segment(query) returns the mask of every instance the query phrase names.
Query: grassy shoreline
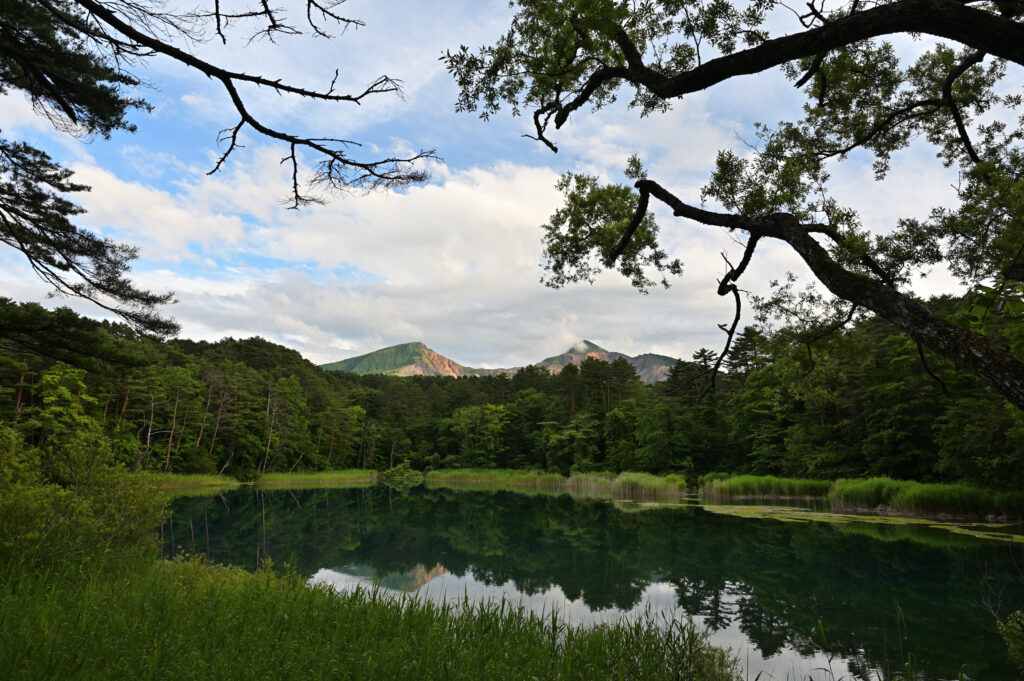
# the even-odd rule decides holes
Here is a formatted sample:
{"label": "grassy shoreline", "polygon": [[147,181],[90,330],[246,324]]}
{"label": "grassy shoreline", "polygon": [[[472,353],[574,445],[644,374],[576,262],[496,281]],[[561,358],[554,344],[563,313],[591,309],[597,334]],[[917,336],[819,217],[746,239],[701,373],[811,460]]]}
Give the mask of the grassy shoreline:
{"label": "grassy shoreline", "polygon": [[230,476],[203,474],[185,474],[146,472],[135,473],[160,490],[177,494],[181,492],[187,493],[192,491],[213,493],[219,491],[234,489],[242,485],[240,481]]}
{"label": "grassy shoreline", "polygon": [[325,587],[310,586],[298,575],[213,566],[197,560],[164,561],[143,559],[105,569],[86,565],[40,570],[14,565],[0,571],[0,618],[4,631],[0,660],[10,681],[64,678],[87,680],[121,678],[197,680],[299,679],[354,678],[372,680],[413,679],[607,679],[725,681],[740,678],[732,654],[709,644],[705,634],[686,621],[666,627],[649,622],[602,625],[592,628],[570,627],[550,616],[538,617],[509,602],[446,606],[408,599],[397,600],[364,592],[338,594]]}
{"label": "grassy shoreline", "polygon": [[378,481],[378,472],[370,469],[342,469],[336,470],[313,472],[270,473],[262,475],[253,482],[258,487],[359,487],[373,485]]}
{"label": "grassy shoreline", "polygon": [[573,473],[568,478],[558,474],[532,470],[498,469],[445,469],[427,472],[426,477],[426,486],[488,491],[507,490],[540,494],[568,494],[579,497],[616,499],[678,497],[685,493],[685,480],[680,476],[657,476],[646,473],[624,472],[617,475],[610,473]]}
{"label": "grassy shoreline", "polygon": [[[923,483],[879,477],[862,479],[818,480],[769,476],[712,474],[701,479],[699,498],[712,504],[739,500],[820,500],[837,513],[866,512],[883,515],[948,519],[983,519],[1024,520],[1024,492],[987,489],[963,483]],[[501,469],[443,469],[426,472],[426,487],[482,491],[507,490],[530,494],[568,494],[576,497],[615,500],[678,499],[686,493],[686,480],[680,475],[659,476],[647,473],[574,473],[567,477],[539,470]],[[338,488],[371,486],[383,480],[380,472],[366,469],[264,474],[252,483],[242,483],[227,476],[142,473],[160,489],[174,495],[215,493],[247,484],[269,488],[334,487]]]}
{"label": "grassy shoreline", "polygon": [[861,479],[841,479],[833,481],[813,480],[746,475],[706,480],[699,491],[701,499],[717,502],[740,499],[770,500],[775,499],[819,499],[827,501],[833,512],[843,513],[869,511],[876,514],[936,518],[987,519],[1024,519],[1024,492],[987,489],[963,483],[923,483],[880,477]]}

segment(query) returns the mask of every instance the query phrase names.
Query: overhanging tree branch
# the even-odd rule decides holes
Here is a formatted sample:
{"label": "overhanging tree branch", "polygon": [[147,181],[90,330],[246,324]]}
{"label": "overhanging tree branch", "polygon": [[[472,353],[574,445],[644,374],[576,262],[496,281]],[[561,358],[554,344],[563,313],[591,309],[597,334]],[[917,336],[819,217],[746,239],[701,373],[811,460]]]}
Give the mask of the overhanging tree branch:
{"label": "overhanging tree branch", "polygon": [[786,242],[798,253],[814,274],[833,294],[886,318],[917,343],[950,358],[956,365],[977,375],[1017,406],[1024,409],[1024,362],[986,337],[951,324],[931,313],[922,303],[887,283],[850,270],[838,263],[811,235],[826,232],[823,225],[812,223],[801,224],[793,214],[779,213],[760,218],[713,212],[687,204],[656,182],[645,179],[636,183],[637,191],[648,193],[672,208],[674,214],[701,223],[746,231],[754,238],[772,238]]}

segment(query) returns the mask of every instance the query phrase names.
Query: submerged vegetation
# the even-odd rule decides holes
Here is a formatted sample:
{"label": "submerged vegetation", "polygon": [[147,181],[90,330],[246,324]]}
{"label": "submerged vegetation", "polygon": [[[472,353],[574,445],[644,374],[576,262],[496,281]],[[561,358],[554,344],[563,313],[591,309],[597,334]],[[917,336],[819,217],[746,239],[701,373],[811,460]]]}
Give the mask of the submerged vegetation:
{"label": "submerged vegetation", "polygon": [[9,681],[61,678],[96,680],[119,678],[224,680],[344,678],[373,679],[606,679],[704,681],[724,681],[739,678],[730,654],[711,645],[697,628],[689,622],[613,624],[587,629],[567,626],[555,617],[538,617],[509,602],[453,605],[395,599],[362,591],[338,594],[325,587],[310,587],[300,575],[217,567],[194,560],[168,562],[142,561],[108,571],[73,567],[36,571],[13,566],[0,576],[0,622],[4,623],[2,663]]}

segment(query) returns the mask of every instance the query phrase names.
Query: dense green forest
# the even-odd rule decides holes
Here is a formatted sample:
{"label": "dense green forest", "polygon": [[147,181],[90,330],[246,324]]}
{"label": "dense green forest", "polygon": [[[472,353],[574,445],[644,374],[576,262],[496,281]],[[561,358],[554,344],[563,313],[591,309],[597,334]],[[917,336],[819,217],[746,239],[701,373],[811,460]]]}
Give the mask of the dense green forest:
{"label": "dense green forest", "polygon": [[[711,470],[825,478],[883,475],[927,481],[966,481],[1002,487],[1024,484],[1024,416],[991,389],[937,357],[921,355],[917,346],[884,320],[868,316],[844,330],[816,337],[790,329],[743,329],[717,378],[708,372],[716,355],[704,348],[676,365],[667,381],[645,386],[625,360],[611,363],[590,359],[555,374],[530,366],[513,375],[463,378],[364,376],[322,370],[287,348],[256,338],[209,343],[186,340],[154,341],[117,324],[95,322],[70,311],[4,301],[0,310],[0,416],[4,435],[41,449],[61,446],[71,422],[77,438],[88,432],[129,469],[230,474],[245,479],[267,472],[353,468],[389,468],[405,462],[417,469],[468,467],[532,468],[556,471],[640,471],[684,474],[690,480]],[[1020,352],[1024,336],[995,329]],[[935,310],[954,308],[947,299],[930,301]]]}

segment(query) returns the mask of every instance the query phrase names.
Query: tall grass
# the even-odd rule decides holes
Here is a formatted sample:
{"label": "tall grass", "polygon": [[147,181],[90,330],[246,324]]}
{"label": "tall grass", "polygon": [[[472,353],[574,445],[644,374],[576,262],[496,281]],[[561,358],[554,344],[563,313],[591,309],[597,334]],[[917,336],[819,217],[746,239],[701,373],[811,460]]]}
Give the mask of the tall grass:
{"label": "tall grass", "polygon": [[560,490],[564,485],[566,479],[559,474],[533,470],[499,469],[468,469],[445,469],[430,471],[426,474],[426,483],[430,486],[459,487],[474,487],[484,489],[541,489]]}
{"label": "tall grass", "polygon": [[928,484],[911,481],[898,481],[883,477],[877,477],[864,480],[836,480],[828,497],[834,508],[841,510],[879,508],[899,513],[934,515],[947,515],[969,518],[992,516],[1015,518],[1024,518],[1024,492],[991,490],[962,483]]}
{"label": "tall grass", "polygon": [[181,491],[200,490],[215,492],[226,489],[233,489],[241,484],[238,480],[230,476],[206,474],[182,474],[147,472],[136,473],[139,477],[151,482],[155,486],[160,489],[177,493]]}
{"label": "tall grass", "polygon": [[624,472],[616,477],[613,482],[613,495],[619,498],[627,497],[644,498],[652,496],[674,496],[686,491],[687,485],[686,478],[677,474],[671,474],[664,476],[656,476],[648,473]]}
{"label": "tall grass", "polygon": [[272,473],[261,475],[256,481],[256,486],[277,487],[357,487],[372,485],[377,482],[377,472],[371,469],[344,469],[315,472]]}
{"label": "tall grass", "polygon": [[463,489],[494,490],[502,489],[540,493],[568,494],[588,498],[647,498],[665,496],[677,496],[685,491],[686,481],[681,475],[658,476],[646,473],[623,472],[617,475],[605,472],[573,473],[568,477],[553,473],[531,470],[483,469],[445,469],[427,472],[426,477],[427,486]]}
{"label": "tall grass", "polygon": [[324,587],[308,587],[299,576],[211,567],[197,561],[143,562],[106,573],[85,569],[43,572],[12,568],[0,573],[0,667],[8,681],[47,679],[106,680],[111,679],[230,680],[271,679],[449,680],[508,679],[679,679],[683,681],[722,681],[739,678],[731,655],[709,644],[705,635],[689,623],[655,624],[644,622],[603,625],[589,629],[568,627],[553,616],[539,617],[507,602],[453,605],[390,599],[363,592],[339,595]]}
{"label": "tall grass", "polygon": [[723,478],[717,474],[712,477],[702,479],[700,493],[703,498],[716,501],[734,498],[802,498],[815,497],[827,499],[833,510],[838,512],[872,510],[881,512],[910,515],[941,516],[975,519],[991,516],[1017,519],[1024,518],[1024,492],[991,490],[962,483],[925,483],[895,480],[885,477],[828,481],[745,475]]}
{"label": "tall grass", "polygon": [[798,498],[821,497],[827,495],[832,485],[830,481],[767,476],[741,475],[723,479],[718,477],[705,480],[700,490],[701,495],[710,499],[741,498]]}

